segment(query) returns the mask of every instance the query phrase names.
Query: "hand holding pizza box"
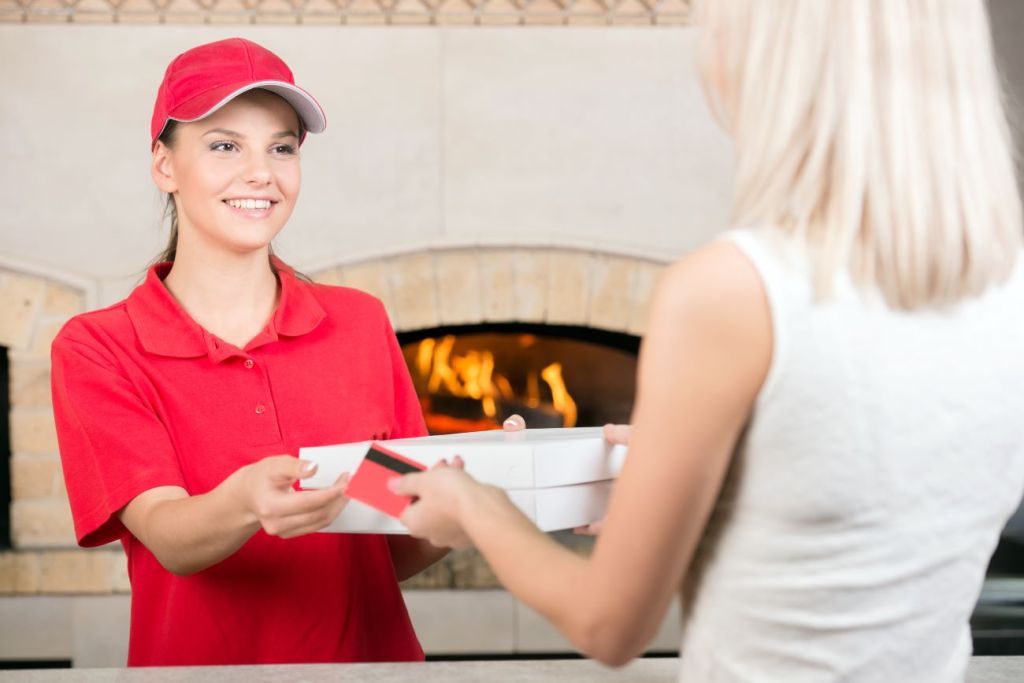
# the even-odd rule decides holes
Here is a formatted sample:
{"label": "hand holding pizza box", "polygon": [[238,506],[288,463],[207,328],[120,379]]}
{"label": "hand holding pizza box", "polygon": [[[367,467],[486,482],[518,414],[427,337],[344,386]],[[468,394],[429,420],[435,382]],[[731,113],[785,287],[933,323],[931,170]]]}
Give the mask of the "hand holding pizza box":
{"label": "hand holding pizza box", "polygon": [[[614,478],[621,467],[626,451],[625,447],[606,443],[601,428],[537,429],[510,433],[498,431],[435,436],[373,443],[365,442],[300,449],[300,457],[318,463],[317,474],[303,481],[303,488],[319,488],[330,485],[342,471],[355,471],[347,493],[353,499],[338,518],[322,531],[362,533],[408,533],[404,526],[383,509],[398,510],[400,504],[385,497],[387,479],[404,473],[405,468],[424,469],[457,455],[464,459],[466,472],[483,483],[504,488],[513,503],[546,532],[584,526],[603,519]],[[361,487],[373,483],[369,494]],[[365,466],[368,475],[359,475]]]}

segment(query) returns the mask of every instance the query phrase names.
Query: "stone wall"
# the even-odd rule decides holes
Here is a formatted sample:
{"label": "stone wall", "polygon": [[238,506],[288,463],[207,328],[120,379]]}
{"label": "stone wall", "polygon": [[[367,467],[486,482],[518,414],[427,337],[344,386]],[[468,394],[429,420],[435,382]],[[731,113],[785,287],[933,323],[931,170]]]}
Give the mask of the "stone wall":
{"label": "stone wall", "polygon": [[[646,305],[663,263],[590,251],[522,247],[505,249],[457,249],[426,251],[334,266],[311,274],[318,281],[355,287],[374,294],[385,303],[397,331],[486,322],[519,322],[579,325],[642,336],[646,322]],[[47,277],[0,268],[0,345],[7,347],[10,362],[12,526],[13,551],[0,552],[0,595],[70,595],[126,593],[130,591],[123,552],[118,544],[88,550],[77,548],[58,455],[51,403],[49,346],[66,319],[87,309],[87,293]],[[418,588],[493,588],[499,583],[475,550],[455,553],[405,585]],[[562,534],[559,539],[585,553],[590,546],[586,540]]]}

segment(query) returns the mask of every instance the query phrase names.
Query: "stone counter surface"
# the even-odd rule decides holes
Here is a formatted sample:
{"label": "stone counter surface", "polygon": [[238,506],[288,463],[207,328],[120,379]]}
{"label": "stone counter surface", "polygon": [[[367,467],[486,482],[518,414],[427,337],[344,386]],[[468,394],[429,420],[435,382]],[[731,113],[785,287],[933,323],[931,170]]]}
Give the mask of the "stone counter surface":
{"label": "stone counter surface", "polygon": [[[53,683],[264,683],[299,683],[323,681],[372,681],[376,683],[396,683],[410,681],[418,683],[477,683],[481,681],[513,681],[527,683],[601,683],[605,682],[668,683],[676,680],[678,660],[672,658],[639,659],[621,669],[613,670],[588,660],[544,660],[433,662],[422,664],[360,664],[160,668],[138,669],[70,669],[60,670],[0,671],[0,682]],[[976,657],[971,660],[966,683],[1018,683],[1024,680],[1024,657]]]}

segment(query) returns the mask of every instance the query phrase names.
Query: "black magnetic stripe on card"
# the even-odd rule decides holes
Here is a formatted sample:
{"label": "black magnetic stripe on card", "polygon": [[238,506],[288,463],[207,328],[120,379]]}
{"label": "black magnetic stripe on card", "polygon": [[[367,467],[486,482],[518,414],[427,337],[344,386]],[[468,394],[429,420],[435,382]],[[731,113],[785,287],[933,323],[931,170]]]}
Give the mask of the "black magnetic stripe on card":
{"label": "black magnetic stripe on card", "polygon": [[393,457],[372,447],[371,447],[364,458],[371,461],[399,474],[406,474],[423,471],[418,468],[408,463]]}

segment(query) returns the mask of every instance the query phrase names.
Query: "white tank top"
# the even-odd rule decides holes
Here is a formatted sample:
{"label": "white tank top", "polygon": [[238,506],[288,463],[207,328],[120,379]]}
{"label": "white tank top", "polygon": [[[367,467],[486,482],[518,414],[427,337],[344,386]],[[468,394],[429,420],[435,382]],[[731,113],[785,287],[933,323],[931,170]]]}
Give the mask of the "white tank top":
{"label": "white tank top", "polygon": [[900,312],[888,309],[877,294],[860,293],[843,277],[831,299],[815,305],[807,254],[776,229],[746,229],[725,234],[752,262],[763,280],[771,310],[773,343],[772,364],[683,593],[682,682],[763,681],[926,682],[963,681],[972,647],[968,619],[981,589],[988,559],[1024,491],[1024,253],[1010,281],[948,311]]}

